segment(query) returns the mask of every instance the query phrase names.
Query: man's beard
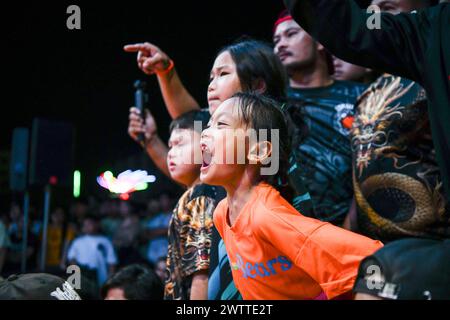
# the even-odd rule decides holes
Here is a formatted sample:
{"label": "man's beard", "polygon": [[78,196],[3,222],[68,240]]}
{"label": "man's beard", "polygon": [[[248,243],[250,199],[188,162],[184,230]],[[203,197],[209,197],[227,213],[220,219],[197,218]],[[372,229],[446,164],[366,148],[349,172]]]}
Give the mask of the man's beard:
{"label": "man's beard", "polygon": [[289,75],[294,73],[301,72],[310,71],[314,69],[316,64],[315,61],[315,55],[310,55],[312,56],[307,59],[306,59],[299,61],[295,61],[284,65],[284,66],[286,70]]}

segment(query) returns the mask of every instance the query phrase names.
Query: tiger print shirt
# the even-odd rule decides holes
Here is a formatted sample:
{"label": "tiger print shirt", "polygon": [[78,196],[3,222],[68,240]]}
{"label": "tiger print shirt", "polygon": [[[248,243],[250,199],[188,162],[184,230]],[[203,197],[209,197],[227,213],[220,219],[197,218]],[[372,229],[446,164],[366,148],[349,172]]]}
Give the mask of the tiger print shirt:
{"label": "tiger print shirt", "polygon": [[190,297],[190,292],[193,274],[200,271],[209,271],[210,257],[211,237],[213,225],[212,215],[215,208],[215,195],[217,191],[216,187],[200,184],[188,189],[180,198],[173,212],[169,227],[168,237],[169,241],[166,271],[165,289],[164,298],[167,300],[188,300]]}

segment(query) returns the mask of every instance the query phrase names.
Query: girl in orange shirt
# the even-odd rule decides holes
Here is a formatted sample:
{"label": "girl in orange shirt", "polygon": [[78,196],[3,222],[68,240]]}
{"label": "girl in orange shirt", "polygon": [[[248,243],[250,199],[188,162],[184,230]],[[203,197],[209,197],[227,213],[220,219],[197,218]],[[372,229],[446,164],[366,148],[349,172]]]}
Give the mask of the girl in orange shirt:
{"label": "girl in orange shirt", "polygon": [[224,241],[232,268],[234,282],[244,299],[332,299],[346,296],[350,293],[357,274],[359,263],[363,258],[373,253],[382,246],[381,242],[372,240],[324,222],[303,216],[283,198],[274,186],[287,181],[284,168],[289,154],[288,135],[285,120],[275,101],[261,95],[250,93],[240,93],[222,103],[212,116],[207,129],[203,131],[201,142],[203,161],[200,178],[204,183],[223,186],[227,192],[227,198],[220,202],[214,214],[214,222]]}

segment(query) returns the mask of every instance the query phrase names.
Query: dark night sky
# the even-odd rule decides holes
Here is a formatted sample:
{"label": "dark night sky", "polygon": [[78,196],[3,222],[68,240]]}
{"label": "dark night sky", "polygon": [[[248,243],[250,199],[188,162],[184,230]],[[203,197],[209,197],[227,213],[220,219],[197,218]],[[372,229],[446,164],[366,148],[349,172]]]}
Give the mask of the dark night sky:
{"label": "dark night sky", "polygon": [[[140,149],[127,135],[128,108],[133,104],[133,83],[135,79],[148,79],[151,108],[159,124],[160,133],[166,138],[169,118],[163,106],[157,83],[154,78],[145,76],[137,68],[134,54],[128,54],[122,51],[123,44],[145,41],[156,43],[172,57],[185,84],[200,103],[206,103],[206,91],[209,72],[218,49],[244,34],[270,42],[273,22],[283,7],[282,1],[268,0],[212,1],[160,1],[150,0],[143,2],[128,1],[114,2],[88,1],[76,2],[39,2],[31,4],[15,4],[2,12],[3,47],[3,112],[0,136],[0,150],[10,149],[12,129],[19,126],[30,127],[33,117],[46,117],[68,121],[74,124],[76,131],[75,163],[78,168],[93,174],[116,159],[139,153]],[[80,5],[82,17],[82,31],[66,29],[66,7],[71,4]]]}

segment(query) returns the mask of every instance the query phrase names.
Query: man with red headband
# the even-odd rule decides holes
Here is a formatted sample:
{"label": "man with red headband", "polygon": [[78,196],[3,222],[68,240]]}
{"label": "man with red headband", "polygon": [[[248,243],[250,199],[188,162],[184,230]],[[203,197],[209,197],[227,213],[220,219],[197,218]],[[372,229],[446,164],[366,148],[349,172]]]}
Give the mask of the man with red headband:
{"label": "man with red headband", "polygon": [[[425,88],[428,99],[428,108],[433,141],[437,160],[447,203],[450,202],[450,40],[448,32],[450,28],[450,4],[445,1],[438,5],[420,10],[395,15],[387,13],[382,13],[378,16],[359,9],[354,0],[285,0],[286,6],[297,22],[311,35],[337,56],[347,61],[371,68],[375,68],[416,81]],[[379,27],[370,27],[370,19],[379,19]]]}
{"label": "man with red headband", "polygon": [[292,18],[285,10],[274,24],[273,40],[275,52],[285,67],[289,76],[290,84],[288,92],[289,98],[288,111],[297,127],[304,123],[307,127],[296,131],[304,135],[295,140],[293,147],[295,158],[291,158],[292,168],[299,167],[302,178],[312,198],[315,210],[314,218],[338,225],[342,225],[352,203],[353,195],[351,168],[351,148],[349,140],[349,131],[353,117],[354,105],[357,98],[365,89],[365,85],[352,82],[333,80],[333,61],[331,56],[324,47],[308,35]]}

